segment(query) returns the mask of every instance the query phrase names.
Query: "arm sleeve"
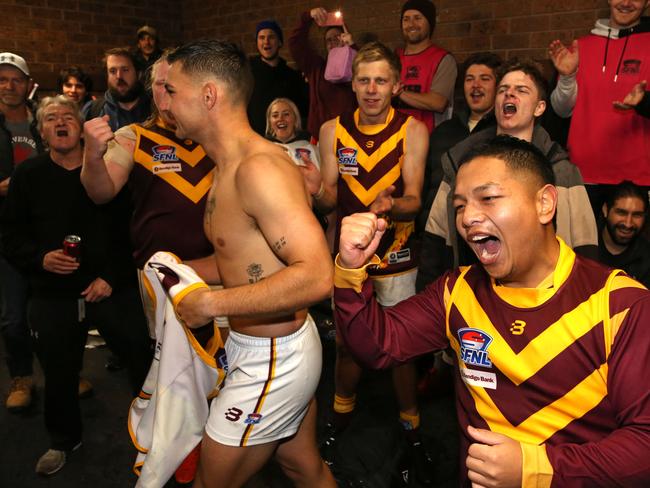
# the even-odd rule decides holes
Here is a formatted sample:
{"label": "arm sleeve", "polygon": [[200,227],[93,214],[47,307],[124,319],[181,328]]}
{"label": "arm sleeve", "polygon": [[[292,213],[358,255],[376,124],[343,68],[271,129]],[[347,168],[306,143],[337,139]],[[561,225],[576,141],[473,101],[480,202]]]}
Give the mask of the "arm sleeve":
{"label": "arm sleeve", "polygon": [[42,263],[45,252],[38,247],[30,225],[31,219],[28,213],[29,203],[27,199],[29,189],[24,177],[24,172],[19,169],[12,176],[1,217],[2,247],[5,257],[14,265],[24,271],[42,270]]}
{"label": "arm sleeve", "polygon": [[550,97],[551,104],[555,112],[562,118],[567,118],[571,116],[576,102],[578,90],[576,75],[568,75],[570,76],[560,75],[558,81],[558,82]]}
{"label": "arm sleeve", "polygon": [[454,94],[454,89],[457,76],[457,65],[453,55],[447,54],[442,59],[439,64],[431,83],[430,90],[431,92],[435,92],[447,98],[449,105],[453,104]]}
{"label": "arm sleeve", "polygon": [[299,25],[292,31],[288,41],[289,49],[294,60],[301,71],[308,73],[317,68],[324,63],[323,58],[316,53],[311,46],[309,40],[309,33],[312,22],[309,10],[301,14]]}
{"label": "arm sleeve", "polygon": [[372,368],[387,368],[404,362],[430,351],[444,348],[449,344],[446,337],[444,291],[447,281],[446,276],[437,281],[421,293],[390,307],[381,307],[374,297],[372,281],[368,277],[365,268],[350,270],[339,266],[337,257],[335,269],[335,281],[334,298],[337,329],[351,353],[360,363]]}
{"label": "arm sleeve", "polygon": [[635,111],[640,115],[644,117],[650,118],[650,91],[646,91],[644,96],[640,103],[635,107]]}
{"label": "arm sleeve", "polygon": [[586,257],[598,260],[598,232],[595,217],[589,199],[587,192],[582,180],[579,169],[573,164],[571,168],[574,174],[573,180],[577,183],[567,189],[567,195],[569,207],[570,229],[572,246],[576,252]]}
{"label": "arm sleeve", "polygon": [[650,377],[647,370],[650,363],[650,330],[647,326],[650,315],[650,294],[641,290],[642,297],[629,308],[618,329],[608,361],[607,383],[608,387],[608,398],[614,411],[618,427],[602,440],[579,445],[569,443],[545,448],[553,470],[553,486],[608,486],[643,487],[650,485],[650,403]]}

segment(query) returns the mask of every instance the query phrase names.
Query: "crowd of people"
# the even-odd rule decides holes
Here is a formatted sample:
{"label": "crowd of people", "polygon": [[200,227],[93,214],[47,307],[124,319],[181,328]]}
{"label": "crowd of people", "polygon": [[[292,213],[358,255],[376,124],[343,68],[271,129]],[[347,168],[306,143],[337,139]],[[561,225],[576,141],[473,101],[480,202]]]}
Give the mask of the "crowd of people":
{"label": "crowd of people", "polygon": [[[33,403],[33,354],[37,357],[45,378],[44,417],[51,444],[35,466],[37,474],[54,475],[83,441],[79,400],[92,386],[80,376],[88,327],[97,327],[114,355],[112,367],[126,367],[135,397],[129,431],[140,454],[136,464],[140,486],[163,486],[171,475],[196,487],[241,487],[273,457],[296,486],[331,487],[342,482],[337,453],[353,415],[363,368],[391,368],[404,454],[396,469],[399,486],[432,485],[436,462],[423,443],[418,392],[431,372],[453,376],[460,433],[459,469],[462,486],[647,486],[650,479],[650,384],[644,369],[650,359],[650,337],[644,325],[650,318],[650,243],[645,239],[650,191],[650,20],[643,16],[650,0],[609,0],[610,17],[598,20],[592,32],[568,45],[553,40],[548,56],[558,75],[551,84],[533,60],[503,59],[491,52],[473,53],[459,67],[452,53],[434,43],[437,10],[430,0],[406,0],[399,13],[404,45],[395,51],[373,38],[354,39],[339,13],[317,7],[302,13],[287,42],[297,70],[280,57],[285,35],[276,20],[261,20],[254,31],[258,55],[249,57],[231,41],[201,40],[163,51],[154,27],[138,28],[136,48],[107,48],[103,61],[107,91],[94,98],[91,78],[75,66],[60,70],[58,93],[36,102],[28,62],[16,53],[0,52],[0,253],[1,327],[12,382],[5,407],[19,413]],[[319,334],[308,308],[322,301],[331,302],[336,328],[335,391],[322,444],[317,445],[315,395],[323,362]],[[553,139],[556,118],[571,118],[565,145]],[[322,30],[326,57],[309,42],[313,23]],[[188,346],[190,369],[161,354],[171,354]],[[433,355],[435,369],[417,368],[416,359]],[[464,92],[455,107],[456,78]],[[187,411],[197,413],[192,422],[182,422]]]}

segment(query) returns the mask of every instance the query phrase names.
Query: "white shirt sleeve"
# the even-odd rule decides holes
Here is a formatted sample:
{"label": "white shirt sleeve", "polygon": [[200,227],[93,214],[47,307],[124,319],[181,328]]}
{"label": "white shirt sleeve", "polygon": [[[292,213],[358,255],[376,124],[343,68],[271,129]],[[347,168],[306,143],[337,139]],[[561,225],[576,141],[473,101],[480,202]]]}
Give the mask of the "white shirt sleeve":
{"label": "white shirt sleeve", "polygon": [[550,97],[551,104],[555,112],[561,117],[566,118],[570,117],[575,106],[578,91],[578,87],[575,74],[567,76],[565,75],[560,75],[558,82]]}

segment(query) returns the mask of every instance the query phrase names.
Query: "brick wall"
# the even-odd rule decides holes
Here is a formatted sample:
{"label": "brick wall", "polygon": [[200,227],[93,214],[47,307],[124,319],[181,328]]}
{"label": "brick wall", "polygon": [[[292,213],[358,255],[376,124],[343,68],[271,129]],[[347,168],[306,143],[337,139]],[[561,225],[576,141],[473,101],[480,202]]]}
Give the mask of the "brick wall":
{"label": "brick wall", "polygon": [[[540,59],[546,59],[546,48],[551,40],[558,38],[566,41],[588,32],[598,17],[608,17],[607,0],[435,0],[438,12],[438,23],[434,37],[437,43],[453,52],[460,63],[468,54],[480,50],[492,50],[507,58],[515,55]],[[318,3],[292,0],[235,0],[228,1],[184,0],[183,35],[185,39],[211,36],[228,38],[241,43],[249,53],[255,53],[254,28],[258,21],[267,18],[275,18],[285,30],[285,37],[296,24],[300,12],[319,5]],[[348,27],[355,37],[370,33],[378,35],[381,41],[395,48],[401,41],[399,15],[403,0],[341,0],[336,2],[326,0],[321,5],[332,10],[340,7]],[[313,29],[314,45],[321,46],[317,31]],[[281,54],[289,59],[288,49],[284,49]]]}
{"label": "brick wall", "polygon": [[[274,18],[283,26],[286,36],[297,22],[299,13],[318,4],[299,0],[143,0],[137,2],[125,0],[0,0],[0,50],[17,52],[27,59],[37,81],[47,88],[51,86],[60,67],[75,64],[90,72],[97,81],[103,81],[99,62],[106,47],[133,44],[137,27],[147,22],[158,29],[165,46],[201,37],[222,37],[241,43],[248,52],[255,53],[254,28],[258,20]],[[596,18],[608,16],[607,0],[435,0],[438,10],[438,24],[435,34],[436,42],[453,52],[460,63],[469,53],[479,50],[494,50],[506,58],[516,55],[544,59],[549,41],[555,38],[566,40],[588,33]],[[403,0],[325,0],[323,4],[328,9],[341,8],[348,27],[356,37],[372,32],[393,48],[400,44],[399,13]],[[313,45],[321,46],[320,32],[313,28]],[[286,47],[281,54],[290,60]]]}
{"label": "brick wall", "polygon": [[137,28],[146,23],[156,26],[164,43],[175,44],[181,41],[181,8],[179,2],[172,0],[107,0],[0,0],[0,51],[12,51],[26,58],[34,78],[45,92],[54,89],[56,78],[60,69],[75,64],[92,75],[97,89],[103,89],[105,75],[101,71],[100,62],[105,49],[117,46],[134,45]]}

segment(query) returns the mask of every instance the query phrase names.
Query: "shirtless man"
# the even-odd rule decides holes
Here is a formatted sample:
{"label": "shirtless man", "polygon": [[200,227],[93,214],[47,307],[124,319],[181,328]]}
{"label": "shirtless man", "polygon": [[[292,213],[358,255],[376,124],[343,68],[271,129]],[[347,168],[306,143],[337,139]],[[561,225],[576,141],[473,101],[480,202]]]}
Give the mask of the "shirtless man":
{"label": "shirtless man", "polygon": [[166,85],[169,96],[161,110],[168,110],[177,122],[176,136],[199,142],[217,166],[206,209],[205,230],[215,249],[216,262],[211,279],[220,281],[226,288],[217,291],[197,290],[187,295],[178,306],[178,313],[190,327],[204,324],[216,316],[230,316],[231,331],[226,347],[229,365],[225,386],[213,402],[203,441],[195,487],[235,487],[241,485],[275,453],[285,472],[299,487],[335,487],[335,482],[318,454],[315,441],[316,412],[313,397],[320,375],[321,347],[315,327],[306,310],[308,306],[329,296],[332,285],[332,266],[324,236],[309,207],[309,199],[301,175],[280,147],[263,139],[251,130],[245,109],[253,85],[246,55],[231,43],[209,40],[187,44],[169,55],[170,68]]}

